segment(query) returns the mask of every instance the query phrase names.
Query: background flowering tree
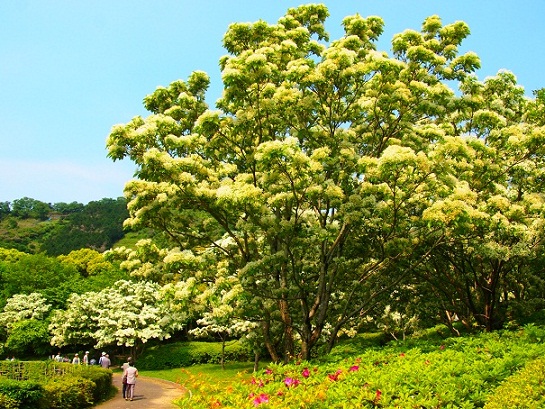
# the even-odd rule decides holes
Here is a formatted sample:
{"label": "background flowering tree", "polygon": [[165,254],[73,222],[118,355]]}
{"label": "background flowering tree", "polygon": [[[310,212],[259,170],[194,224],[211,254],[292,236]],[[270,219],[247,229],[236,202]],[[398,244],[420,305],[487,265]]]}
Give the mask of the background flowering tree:
{"label": "background flowering tree", "polygon": [[38,293],[32,293],[30,294],[17,294],[8,299],[4,308],[0,315],[0,338],[4,343],[4,348],[10,352],[20,357],[28,355],[41,355],[49,353],[49,344],[50,336],[48,330],[48,317],[51,306],[47,301],[45,297]]}
{"label": "background flowering tree", "polygon": [[101,348],[111,345],[130,347],[132,355],[135,356],[142,352],[144,344],[151,339],[168,339],[172,333],[182,328],[184,322],[182,316],[176,314],[176,310],[169,307],[167,298],[162,296],[160,285],[149,282],[118,281],[114,287],[105,289],[97,293],[91,292],[80,295],[74,294],[70,297],[67,309],[55,311],[52,316],[50,327],[53,337],[50,344],[57,346],[74,344],[79,345],[92,345],[97,348]]}
{"label": "background flowering tree", "polygon": [[20,321],[28,319],[38,320],[42,320],[47,317],[51,307],[44,296],[38,293],[33,293],[29,294],[16,294],[8,299],[0,315],[0,326],[4,328],[8,331],[16,324]]}

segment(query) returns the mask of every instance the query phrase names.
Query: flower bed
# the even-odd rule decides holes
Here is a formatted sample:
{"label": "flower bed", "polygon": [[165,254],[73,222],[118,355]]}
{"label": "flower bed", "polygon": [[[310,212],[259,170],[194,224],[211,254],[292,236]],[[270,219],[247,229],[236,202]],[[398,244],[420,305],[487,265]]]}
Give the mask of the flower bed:
{"label": "flower bed", "polygon": [[440,344],[425,343],[393,344],[383,348],[364,351],[352,357],[326,363],[305,363],[285,365],[271,365],[248,381],[236,381],[226,387],[204,384],[196,377],[187,386],[192,392],[191,396],[180,402],[181,407],[190,408],[297,408],[483,408],[500,385],[512,375],[517,373],[528,363],[544,354],[545,346],[527,336],[525,332],[514,333],[499,332],[468,338],[451,338]]}

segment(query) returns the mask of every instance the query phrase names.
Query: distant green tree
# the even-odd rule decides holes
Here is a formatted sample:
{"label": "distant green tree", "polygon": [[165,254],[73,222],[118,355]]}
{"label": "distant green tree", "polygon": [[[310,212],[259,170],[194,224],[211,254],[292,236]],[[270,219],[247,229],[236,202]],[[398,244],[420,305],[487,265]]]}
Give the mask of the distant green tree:
{"label": "distant green tree", "polygon": [[52,204],[52,209],[57,212],[63,215],[66,215],[81,211],[83,210],[85,206],[81,203],[75,202],[76,201],[69,203],[60,202]]}
{"label": "distant green tree", "polygon": [[74,250],[67,255],[61,255],[57,257],[62,263],[73,266],[76,268],[82,277],[87,277],[112,268],[112,264],[106,260],[103,254],[95,250],[84,248],[80,249]]}
{"label": "distant green tree", "polygon": [[12,204],[12,209],[11,213],[15,216],[23,219],[32,218],[42,220],[46,220],[52,207],[48,204],[32,198],[25,197],[23,198],[14,200]]}
{"label": "distant green tree", "polygon": [[31,357],[47,355],[51,349],[50,342],[51,337],[48,330],[49,321],[29,320],[23,320],[14,325],[12,331],[8,337],[5,344],[5,349],[11,353],[16,355],[19,357]]}
{"label": "distant green tree", "polygon": [[75,281],[71,284],[71,289],[73,293],[81,294],[87,292],[95,291],[97,292],[112,286],[116,281],[130,279],[130,273],[120,268],[118,261],[108,261],[103,253],[89,249],[79,249],[71,252],[67,255],[61,255],[57,257],[64,265],[75,267],[83,279]]}
{"label": "distant green tree", "polygon": [[28,254],[15,249],[12,249],[0,248],[0,262],[4,261],[7,262],[14,262],[21,259],[22,258]]}
{"label": "distant green tree", "polygon": [[0,220],[9,215],[11,211],[10,203],[6,201],[4,202],[0,202]]}
{"label": "distant green tree", "polygon": [[53,307],[57,308],[62,307],[71,292],[71,288],[77,281],[81,279],[75,267],[64,264],[55,258],[49,257],[43,254],[25,254],[18,259],[12,262],[0,261],[0,308],[6,304],[7,299],[17,294],[28,294],[37,292],[43,295]]}

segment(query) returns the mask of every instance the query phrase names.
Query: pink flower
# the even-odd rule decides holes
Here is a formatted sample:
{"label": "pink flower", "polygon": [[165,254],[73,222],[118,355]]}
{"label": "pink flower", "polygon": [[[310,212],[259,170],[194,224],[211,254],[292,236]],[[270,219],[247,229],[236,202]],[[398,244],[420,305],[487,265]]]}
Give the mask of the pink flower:
{"label": "pink flower", "polygon": [[263,387],[264,385],[264,384],[263,380],[260,379],[259,381],[254,378],[252,378],[251,383],[251,384],[256,385],[259,387]]}
{"label": "pink flower", "polygon": [[289,377],[284,380],[284,384],[289,388],[293,386],[294,387],[295,387],[300,384],[300,381],[297,379],[291,378]]}
{"label": "pink flower", "polygon": [[255,406],[257,406],[261,404],[262,403],[268,403],[269,401],[268,395],[263,393],[259,395],[253,400],[254,407]]}
{"label": "pink flower", "polygon": [[349,370],[351,372],[357,371],[359,370],[359,366],[358,365],[354,365],[350,367]]}
{"label": "pink flower", "polygon": [[339,369],[334,373],[336,374],[329,374],[328,377],[331,381],[337,381],[339,376],[342,372],[343,371]]}
{"label": "pink flower", "polygon": [[310,376],[310,372],[308,368],[304,368],[303,372],[302,370],[302,375],[304,378],[308,378]]}
{"label": "pink flower", "polygon": [[380,400],[382,393],[383,392],[379,389],[377,389],[376,394],[374,401],[376,403]]}
{"label": "pink flower", "polygon": [[274,372],[270,369],[268,368],[263,372],[267,375],[269,375],[273,373]]}
{"label": "pink flower", "polygon": [[400,357],[405,357],[405,353],[400,353]]}

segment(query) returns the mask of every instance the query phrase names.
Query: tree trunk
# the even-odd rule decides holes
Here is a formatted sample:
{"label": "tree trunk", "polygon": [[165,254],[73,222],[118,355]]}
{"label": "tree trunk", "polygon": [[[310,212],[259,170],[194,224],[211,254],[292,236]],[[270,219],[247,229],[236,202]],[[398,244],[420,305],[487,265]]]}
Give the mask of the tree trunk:
{"label": "tree trunk", "polygon": [[221,360],[221,367],[223,371],[225,368],[225,362],[224,358],[225,354],[225,350],[226,336],[222,336],[222,343]]}
{"label": "tree trunk", "polygon": [[283,324],[284,324],[284,362],[286,363],[290,361],[288,360],[294,356],[294,342],[292,322],[291,316],[289,312],[288,302],[284,299],[281,299],[279,302],[280,311]]}
{"label": "tree trunk", "polygon": [[270,336],[270,323],[267,316],[267,318],[262,322],[262,331],[264,340],[264,344],[269,354],[272,361],[276,363],[280,360],[280,359],[276,350],[276,349],[271,341]]}
{"label": "tree trunk", "polygon": [[260,355],[258,350],[255,350],[254,353],[254,366],[253,371],[256,372],[258,371],[259,367],[259,365]]}

